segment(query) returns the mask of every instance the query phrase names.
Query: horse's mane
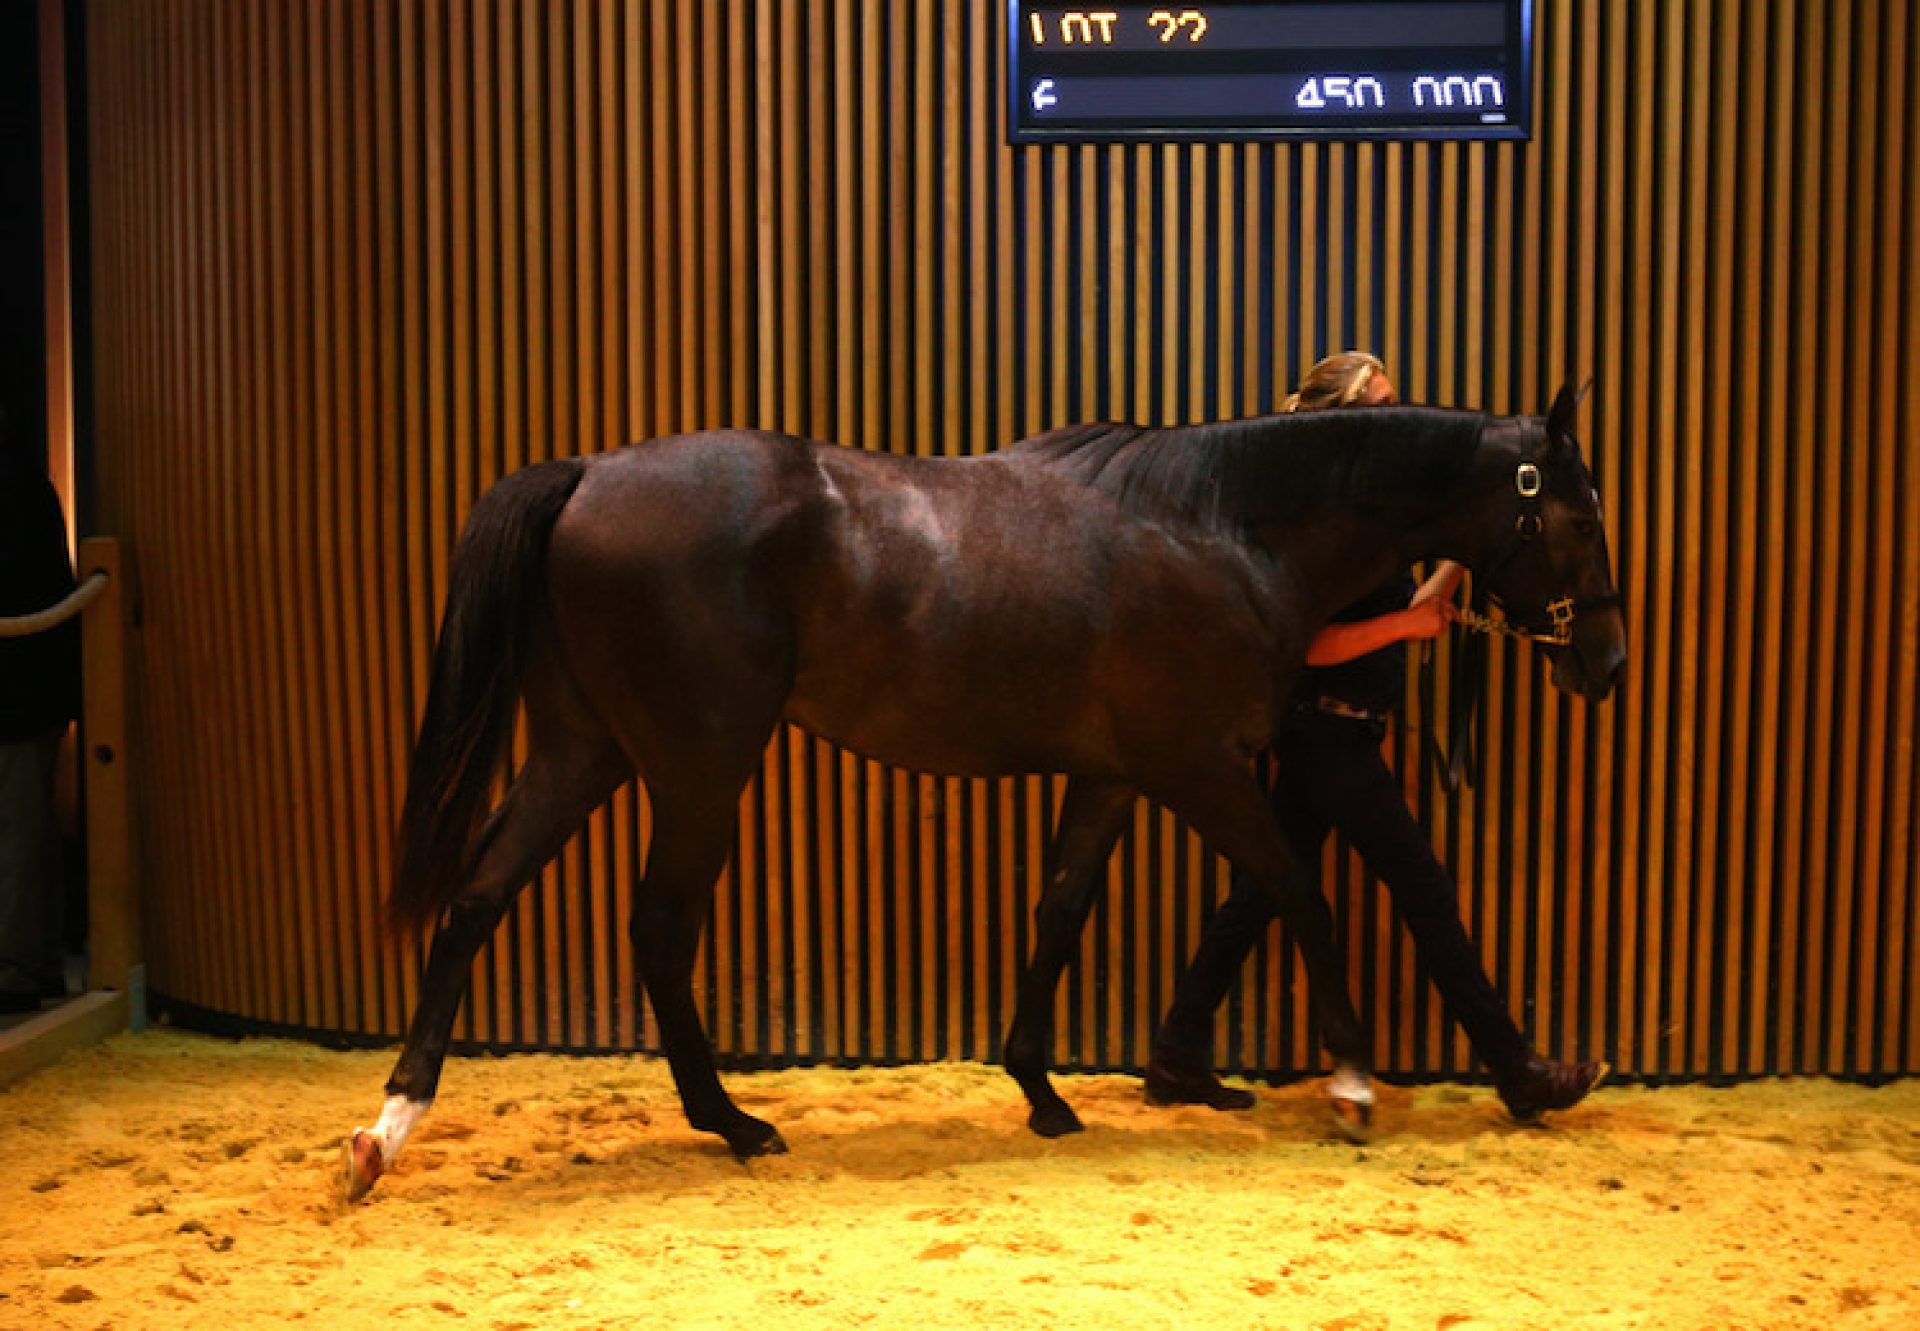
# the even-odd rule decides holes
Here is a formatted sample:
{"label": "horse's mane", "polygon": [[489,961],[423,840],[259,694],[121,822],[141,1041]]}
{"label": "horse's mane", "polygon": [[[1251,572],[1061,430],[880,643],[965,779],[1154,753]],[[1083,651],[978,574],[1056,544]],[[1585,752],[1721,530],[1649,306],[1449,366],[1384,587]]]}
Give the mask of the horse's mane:
{"label": "horse's mane", "polygon": [[1128,511],[1190,523],[1210,531],[1240,532],[1257,523],[1334,507],[1389,509],[1434,496],[1458,483],[1488,418],[1481,414],[1417,406],[1319,411],[1167,428],[1148,428],[1111,422],[1068,426],[1008,445],[1001,454],[1055,468],[1108,495]]}

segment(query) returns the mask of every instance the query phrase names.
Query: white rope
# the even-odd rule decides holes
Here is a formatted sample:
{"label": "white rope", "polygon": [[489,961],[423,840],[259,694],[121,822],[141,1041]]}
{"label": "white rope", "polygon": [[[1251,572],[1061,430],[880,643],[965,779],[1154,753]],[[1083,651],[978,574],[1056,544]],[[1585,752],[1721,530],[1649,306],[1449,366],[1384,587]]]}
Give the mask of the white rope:
{"label": "white rope", "polygon": [[0,638],[26,637],[57,627],[80,613],[104,592],[110,576],[102,570],[92,573],[61,601],[43,611],[16,617],[0,617]]}

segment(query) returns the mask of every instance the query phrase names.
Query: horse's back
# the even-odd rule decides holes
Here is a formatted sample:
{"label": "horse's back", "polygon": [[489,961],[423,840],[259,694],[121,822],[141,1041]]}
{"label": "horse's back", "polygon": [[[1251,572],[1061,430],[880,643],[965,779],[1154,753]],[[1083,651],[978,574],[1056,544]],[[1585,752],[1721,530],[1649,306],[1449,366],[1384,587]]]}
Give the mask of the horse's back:
{"label": "horse's back", "polygon": [[[917,769],[979,775],[1026,770],[1098,770],[1117,761],[1116,689],[1192,673],[1193,646],[1211,642],[1214,654],[1248,654],[1256,628],[1240,613],[1218,566],[1222,558],[1123,513],[1108,499],[1050,469],[1013,456],[936,460],[878,454],[753,431],[719,431],[658,440],[595,459],[554,531],[550,565],[556,624],[588,691],[686,708],[703,697],[772,697],[784,717],[865,755]],[[1163,626],[1172,624],[1190,635],[1175,643]]]}
{"label": "horse's back", "polygon": [[805,499],[813,454],[829,446],[774,432],[728,429],[665,436],[592,457],[569,511],[567,525],[575,531],[645,544],[661,544],[757,526],[782,503]]}

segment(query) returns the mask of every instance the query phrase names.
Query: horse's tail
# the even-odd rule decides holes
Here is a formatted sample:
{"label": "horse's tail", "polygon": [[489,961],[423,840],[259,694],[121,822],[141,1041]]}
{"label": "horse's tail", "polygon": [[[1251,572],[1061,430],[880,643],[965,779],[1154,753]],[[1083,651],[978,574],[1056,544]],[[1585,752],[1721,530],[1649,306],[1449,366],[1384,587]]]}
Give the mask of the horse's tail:
{"label": "horse's tail", "polygon": [[397,837],[395,868],[387,905],[387,923],[397,931],[427,927],[453,901],[471,872],[493,782],[507,756],[520,697],[530,621],[541,603],[549,537],[560,513],[581,480],[585,464],[577,458],[527,467],[496,484],[474,507],[452,555],[448,595],[434,657],[424,717],[410,761],[407,789]]}

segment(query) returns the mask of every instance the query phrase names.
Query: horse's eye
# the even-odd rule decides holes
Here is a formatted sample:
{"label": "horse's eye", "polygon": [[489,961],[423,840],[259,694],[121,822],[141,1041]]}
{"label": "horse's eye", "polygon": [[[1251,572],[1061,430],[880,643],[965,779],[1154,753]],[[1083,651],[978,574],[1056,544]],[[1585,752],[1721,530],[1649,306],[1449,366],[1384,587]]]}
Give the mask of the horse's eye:
{"label": "horse's eye", "polygon": [[1585,515],[1575,519],[1574,525],[1576,533],[1582,538],[1591,539],[1598,530],[1598,523],[1591,517]]}

